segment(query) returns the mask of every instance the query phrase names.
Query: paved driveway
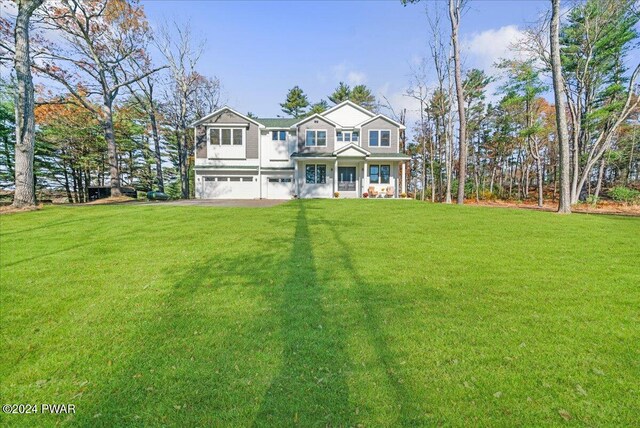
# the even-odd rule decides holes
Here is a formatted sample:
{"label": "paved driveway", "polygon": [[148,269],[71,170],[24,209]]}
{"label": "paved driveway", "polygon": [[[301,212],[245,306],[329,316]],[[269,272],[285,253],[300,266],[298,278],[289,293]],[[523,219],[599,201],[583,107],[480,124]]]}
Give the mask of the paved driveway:
{"label": "paved driveway", "polygon": [[287,200],[245,199],[219,199],[213,200],[192,199],[188,200],[179,200],[162,202],[160,201],[156,201],[142,202],[145,204],[158,204],[176,206],[201,206],[224,207],[269,207],[278,205],[288,201]]}

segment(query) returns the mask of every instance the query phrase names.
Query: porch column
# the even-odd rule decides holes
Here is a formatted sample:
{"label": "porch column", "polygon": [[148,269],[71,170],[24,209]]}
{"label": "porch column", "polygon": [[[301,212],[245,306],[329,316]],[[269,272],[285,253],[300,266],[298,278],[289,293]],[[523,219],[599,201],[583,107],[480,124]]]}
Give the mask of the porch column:
{"label": "porch column", "polygon": [[294,159],[294,192],[296,196],[296,197],[300,198],[299,189],[299,177],[298,163],[297,159]]}
{"label": "porch column", "polygon": [[402,193],[405,193],[406,195],[406,188],[407,190],[406,183],[406,163],[407,162],[403,161],[401,171],[402,169]]}
{"label": "porch column", "polygon": [[337,156],[334,163],[334,174],[333,187],[333,191],[334,193],[338,191],[338,161]]}
{"label": "porch column", "polygon": [[366,160],[364,162],[364,169],[362,182],[363,184],[362,192],[360,193],[368,192],[369,177],[368,174],[368,164]]}

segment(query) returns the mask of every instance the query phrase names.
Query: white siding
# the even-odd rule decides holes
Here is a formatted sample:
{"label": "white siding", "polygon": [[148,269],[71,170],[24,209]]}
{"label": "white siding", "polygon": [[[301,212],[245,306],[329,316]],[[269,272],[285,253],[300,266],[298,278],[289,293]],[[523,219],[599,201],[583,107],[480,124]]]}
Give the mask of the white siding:
{"label": "white siding", "polygon": [[324,116],[330,120],[344,127],[353,127],[374,116],[373,114],[367,114],[359,110],[354,107],[347,104],[325,115]]}

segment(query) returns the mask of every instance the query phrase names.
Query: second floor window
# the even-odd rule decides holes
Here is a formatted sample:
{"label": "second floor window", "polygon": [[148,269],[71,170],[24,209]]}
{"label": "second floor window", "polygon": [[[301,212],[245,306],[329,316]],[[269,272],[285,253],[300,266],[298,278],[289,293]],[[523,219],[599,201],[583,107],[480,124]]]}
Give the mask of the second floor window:
{"label": "second floor window", "polygon": [[369,146],[378,147],[378,146],[385,147],[390,147],[390,130],[369,130]]}
{"label": "second floor window", "polygon": [[358,142],[359,138],[359,133],[357,132],[345,131],[338,131],[336,135],[338,143],[339,142]]}
{"label": "second floor window", "polygon": [[275,141],[286,141],[286,131],[272,131],[272,140]]}
{"label": "second floor window", "polygon": [[229,146],[234,145],[241,146],[244,142],[244,134],[242,128],[211,128],[209,132],[210,132],[210,145],[216,145]]}
{"label": "second floor window", "polygon": [[326,165],[319,164],[317,165],[306,165],[305,170],[305,176],[307,184],[326,184]]}
{"label": "second floor window", "polygon": [[305,141],[305,146],[309,147],[322,146],[327,146],[327,132],[324,130],[307,130],[305,136],[306,136]]}

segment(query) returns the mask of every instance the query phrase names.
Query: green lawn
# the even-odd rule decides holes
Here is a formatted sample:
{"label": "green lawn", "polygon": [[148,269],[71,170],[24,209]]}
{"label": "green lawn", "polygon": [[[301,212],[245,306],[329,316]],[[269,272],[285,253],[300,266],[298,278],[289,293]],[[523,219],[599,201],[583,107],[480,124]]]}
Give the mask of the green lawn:
{"label": "green lawn", "polygon": [[75,403],[76,415],[1,415],[0,425],[164,426],[314,426],[467,425],[500,426],[533,425],[635,425],[640,418],[640,218],[580,215],[565,216],[533,211],[423,204],[411,201],[295,201],[269,209],[148,206],[61,207],[1,217],[1,335],[0,371],[2,403]]}

